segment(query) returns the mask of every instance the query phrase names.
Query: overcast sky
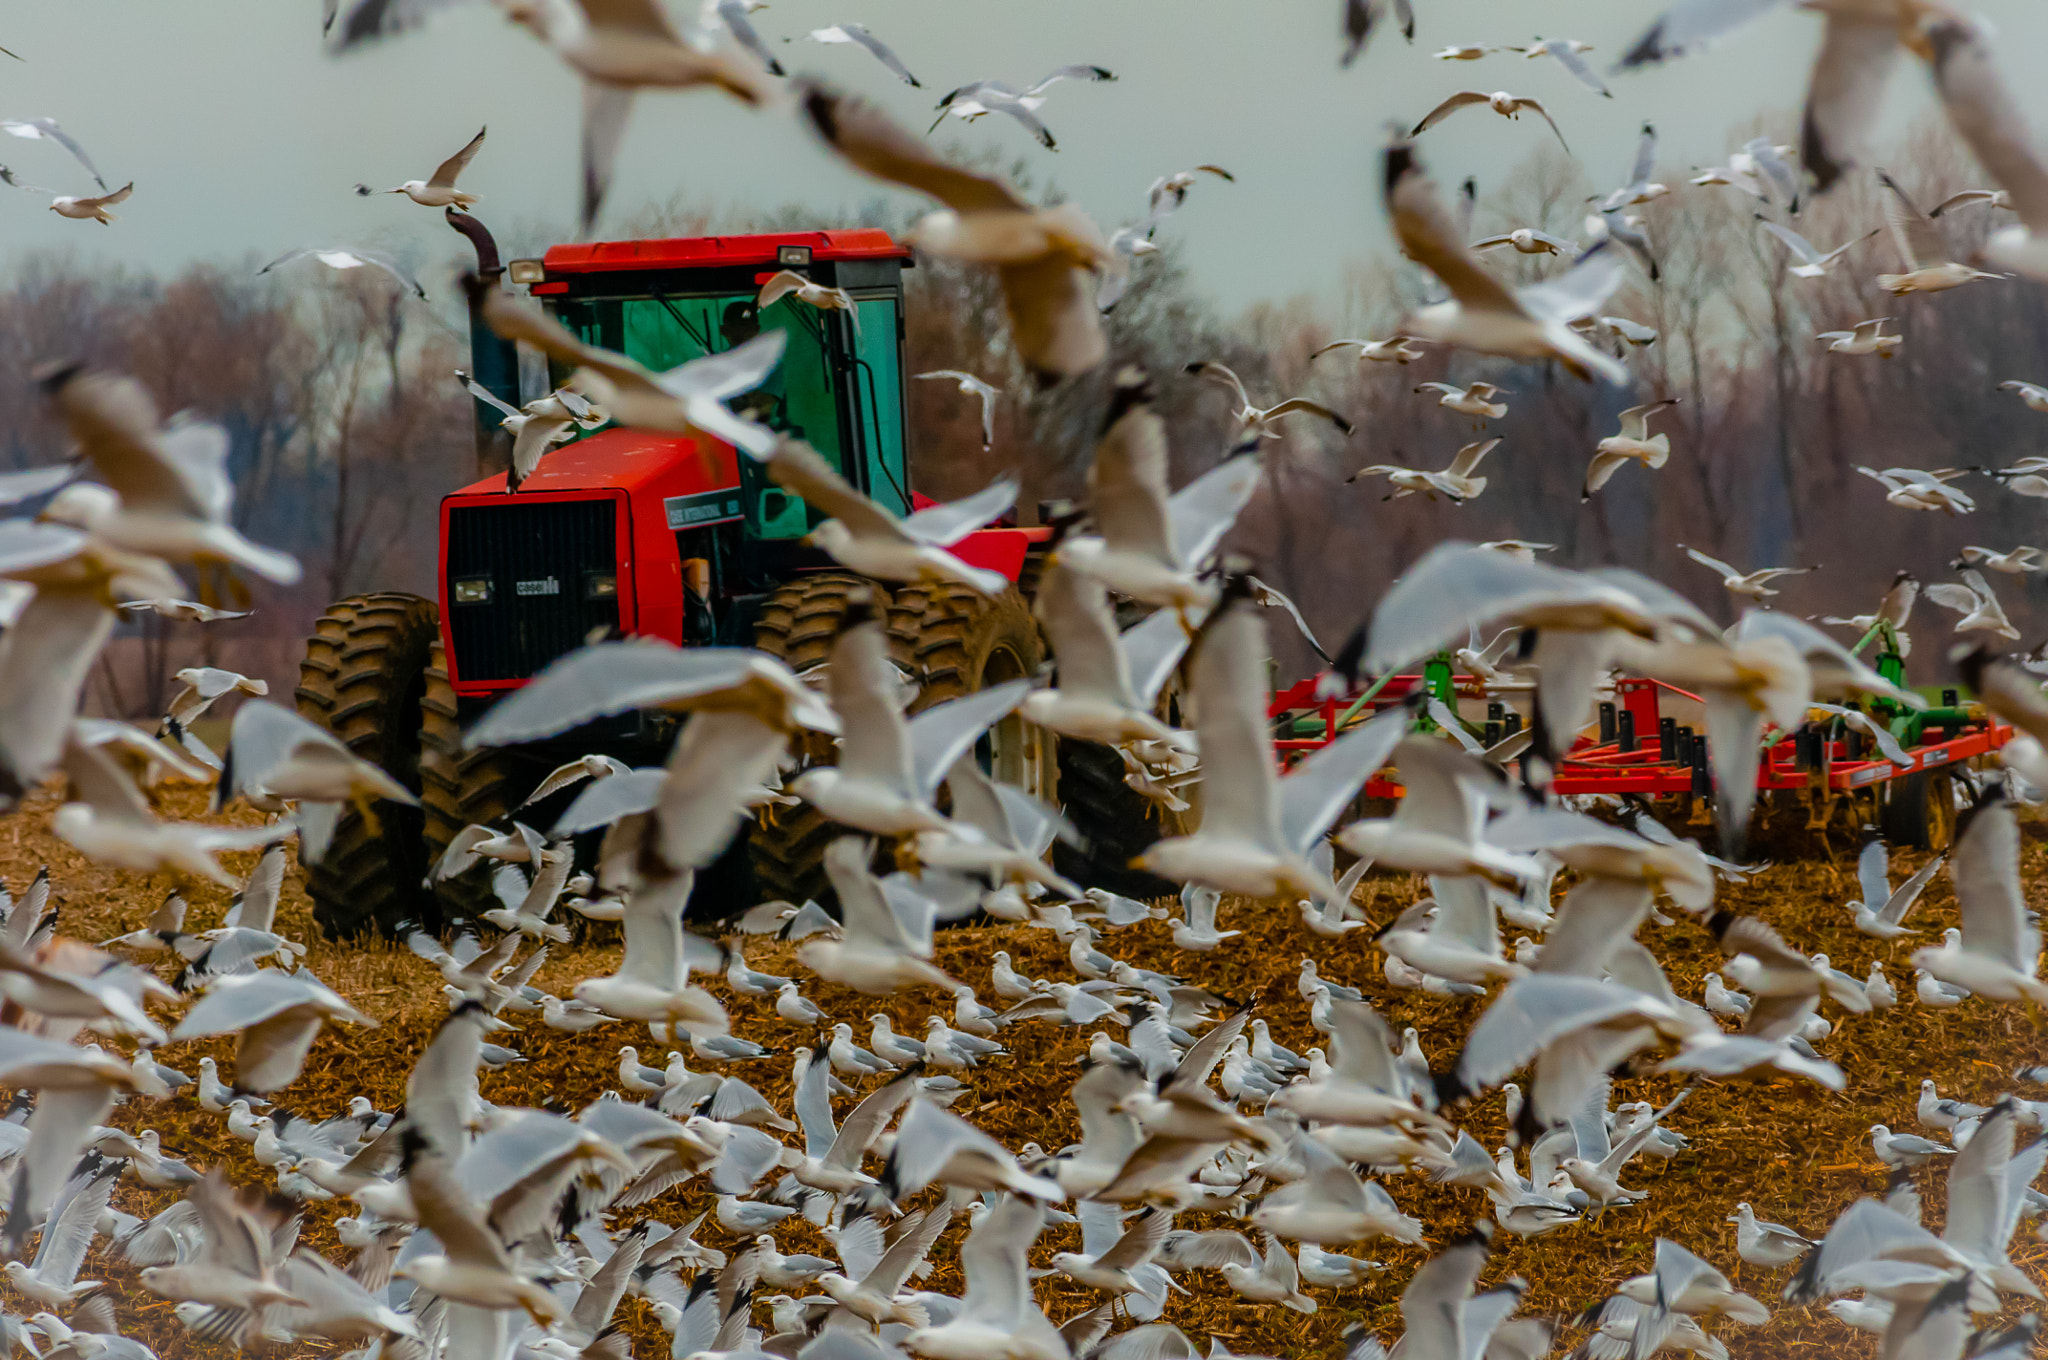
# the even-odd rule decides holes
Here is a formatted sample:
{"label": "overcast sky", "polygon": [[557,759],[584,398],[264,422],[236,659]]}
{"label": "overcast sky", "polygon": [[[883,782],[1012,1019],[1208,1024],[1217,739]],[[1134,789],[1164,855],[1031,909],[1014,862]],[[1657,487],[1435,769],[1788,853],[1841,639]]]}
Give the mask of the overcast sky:
{"label": "overcast sky", "polygon": [[[1225,308],[1324,289],[1347,260],[1392,252],[1370,169],[1386,123],[1411,123],[1446,94],[1466,87],[1542,97],[1596,184],[1619,183],[1642,119],[1657,121],[1668,167],[1722,161],[1729,129],[1760,112],[1795,108],[1820,21],[1790,9],[1755,24],[1711,53],[1662,70],[1613,77],[1611,101],[1582,88],[1554,63],[1499,53],[1472,64],[1430,59],[1446,43],[1570,36],[1594,43],[1603,70],[1658,11],[1643,0],[1421,0],[1416,44],[1384,32],[1350,72],[1336,69],[1336,0],[775,0],[755,21],[791,67],[870,93],[922,130],[940,93],[975,78],[1029,82],[1056,65],[1092,61],[1118,73],[1115,84],[1057,86],[1042,113],[1061,149],[1046,153],[1009,119],[988,118],[950,135],[1030,160],[1109,229],[1139,215],[1153,177],[1204,160],[1232,169],[1236,185],[1203,183],[1173,224],[1206,291]],[[450,237],[438,214],[397,197],[355,198],[350,186],[422,178],[485,123],[492,135],[462,180],[500,236],[523,243],[573,220],[577,91],[572,74],[484,2],[458,7],[425,30],[338,61],[321,51],[316,0],[0,0],[0,43],[25,59],[0,63],[0,117],[55,117],[88,147],[112,185],[133,178],[137,188],[114,227],[58,219],[35,196],[0,189],[0,252],[68,246],[97,259],[161,268],[321,244],[399,245],[443,257]],[[756,116],[713,94],[643,97],[628,132],[608,220],[677,194],[710,205],[811,203],[821,226],[843,225],[876,191],[826,157],[788,116]],[[1427,164],[1445,185],[1472,173],[1489,186],[1552,138],[1542,123],[1469,110],[1421,139]],[[2037,124],[2048,124],[2048,87],[2023,80],[2048,47],[2048,5],[2038,0],[1982,0],[1978,7],[1999,28],[2009,71]],[[0,138],[0,160],[28,181],[88,193],[91,181],[50,145]],[[902,86],[860,49],[803,42],[809,28],[860,20],[895,48],[925,88]],[[1880,134],[1894,135],[1931,103],[1922,71],[1901,68]]]}

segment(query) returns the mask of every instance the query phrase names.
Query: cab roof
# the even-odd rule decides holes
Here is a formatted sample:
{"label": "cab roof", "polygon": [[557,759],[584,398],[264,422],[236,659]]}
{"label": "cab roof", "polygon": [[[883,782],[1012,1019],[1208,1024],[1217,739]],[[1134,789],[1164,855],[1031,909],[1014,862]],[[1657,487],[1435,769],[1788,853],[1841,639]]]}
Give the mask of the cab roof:
{"label": "cab roof", "polygon": [[616,271],[776,264],[783,248],[808,248],[812,262],[894,259],[908,259],[912,252],[879,228],[673,238],[555,245],[546,251],[543,262],[549,276]]}

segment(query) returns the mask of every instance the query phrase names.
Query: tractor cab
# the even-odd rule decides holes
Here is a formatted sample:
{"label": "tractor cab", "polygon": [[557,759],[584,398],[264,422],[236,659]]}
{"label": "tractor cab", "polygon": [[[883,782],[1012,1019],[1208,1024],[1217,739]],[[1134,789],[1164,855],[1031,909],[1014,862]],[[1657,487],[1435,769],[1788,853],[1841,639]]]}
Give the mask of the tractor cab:
{"label": "tractor cab", "polygon": [[[733,348],[770,329],[789,337],[780,365],[763,386],[731,403],[755,420],[812,445],[859,490],[901,514],[909,509],[903,390],[903,272],[911,253],[877,229],[556,246],[543,257],[544,280],[530,289],[564,325],[588,343],[626,354],[657,372]],[[743,517],[748,535],[764,541],[797,540],[809,531],[814,519],[802,502],[741,467]],[[754,301],[768,279],[787,269],[826,287],[842,288],[856,302],[852,311],[817,309],[789,295],[762,310]]]}
{"label": "tractor cab", "polygon": [[[749,643],[757,601],[777,582],[830,564],[802,541],[822,516],[720,440],[607,427],[548,454],[518,492],[508,495],[502,473],[464,488],[443,501],[442,617],[450,677],[457,695],[475,700],[512,687],[595,633],[634,633],[690,645]],[[857,489],[898,514],[911,510],[905,418],[903,278],[911,253],[878,229],[560,245],[510,270],[563,325],[590,344],[625,354],[657,372],[730,350],[771,329],[787,334],[783,358],[766,383],[730,404],[761,424],[810,444]],[[764,283],[785,269],[850,295],[853,309],[821,309],[789,295],[762,309],[756,301]]]}

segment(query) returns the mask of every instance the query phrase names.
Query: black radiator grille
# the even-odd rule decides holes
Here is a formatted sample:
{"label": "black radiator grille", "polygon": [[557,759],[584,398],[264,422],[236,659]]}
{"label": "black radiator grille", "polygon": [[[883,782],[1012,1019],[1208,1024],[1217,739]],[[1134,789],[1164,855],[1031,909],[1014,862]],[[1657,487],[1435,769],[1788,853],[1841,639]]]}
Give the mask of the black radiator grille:
{"label": "black radiator grille", "polygon": [[[446,598],[456,676],[469,681],[524,679],[583,643],[594,629],[619,624],[617,593],[593,595],[592,578],[611,576],[618,588],[629,584],[616,581],[615,506],[611,499],[521,503],[514,495],[493,504],[452,508],[448,517]],[[460,603],[457,582],[490,581],[487,601]]]}

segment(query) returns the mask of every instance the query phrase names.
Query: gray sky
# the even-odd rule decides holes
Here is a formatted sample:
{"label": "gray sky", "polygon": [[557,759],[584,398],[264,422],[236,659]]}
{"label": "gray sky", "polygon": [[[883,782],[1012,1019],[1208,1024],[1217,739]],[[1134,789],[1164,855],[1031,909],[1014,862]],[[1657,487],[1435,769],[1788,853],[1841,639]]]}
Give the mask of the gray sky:
{"label": "gray sky", "polygon": [[[1029,158],[1109,229],[1138,216],[1154,176],[1206,160],[1234,170],[1238,184],[1202,183],[1173,223],[1207,292],[1224,308],[1325,290],[1347,260],[1392,252],[1372,179],[1374,153],[1388,120],[1412,121],[1457,88],[1503,89],[1544,99],[1596,184],[1618,183],[1643,118],[1658,122],[1668,167],[1721,162],[1728,129],[1763,110],[1794,108],[1820,26],[1817,18],[1788,10],[1755,24],[1710,54],[1655,72],[1615,77],[1611,102],[1577,85],[1557,64],[1501,53],[1473,63],[1435,62],[1428,54],[1445,43],[1571,36],[1595,43],[1603,70],[1658,10],[1642,0],[1422,0],[1415,46],[1383,32],[1352,71],[1337,71],[1334,0],[775,0],[755,21],[790,66],[872,94],[921,131],[942,92],[974,78],[1028,82],[1054,66],[1086,60],[1117,71],[1116,84],[1058,86],[1042,114],[1061,144],[1049,154],[1000,116],[948,135]],[[525,242],[574,215],[576,90],[572,75],[485,3],[462,6],[422,32],[339,61],[322,53],[314,0],[0,0],[0,42],[27,60],[0,63],[0,117],[54,116],[86,145],[114,186],[132,177],[138,188],[114,227],[60,220],[31,195],[0,190],[0,251],[72,246],[86,257],[159,268],[319,243],[449,248],[439,214],[395,197],[355,198],[350,186],[423,177],[484,123],[492,135],[462,180],[502,238]],[[787,116],[756,116],[711,93],[641,99],[621,159],[609,220],[673,195],[714,205],[808,202],[833,226],[877,189],[831,162]],[[1422,138],[1427,164],[1445,185],[1474,173],[1486,187],[1553,138],[1539,119],[1510,124],[1476,109]],[[810,27],[860,20],[896,49],[926,88],[904,87],[859,49],[802,42]],[[2010,54],[2048,52],[2048,6],[2037,0],[1979,0]],[[91,182],[54,147],[0,137],[0,160],[29,181],[85,193]],[[1881,135],[1894,135],[1931,104],[1923,73],[1900,69]],[[2048,92],[2016,54],[2007,68],[2037,124],[2048,123]]]}

